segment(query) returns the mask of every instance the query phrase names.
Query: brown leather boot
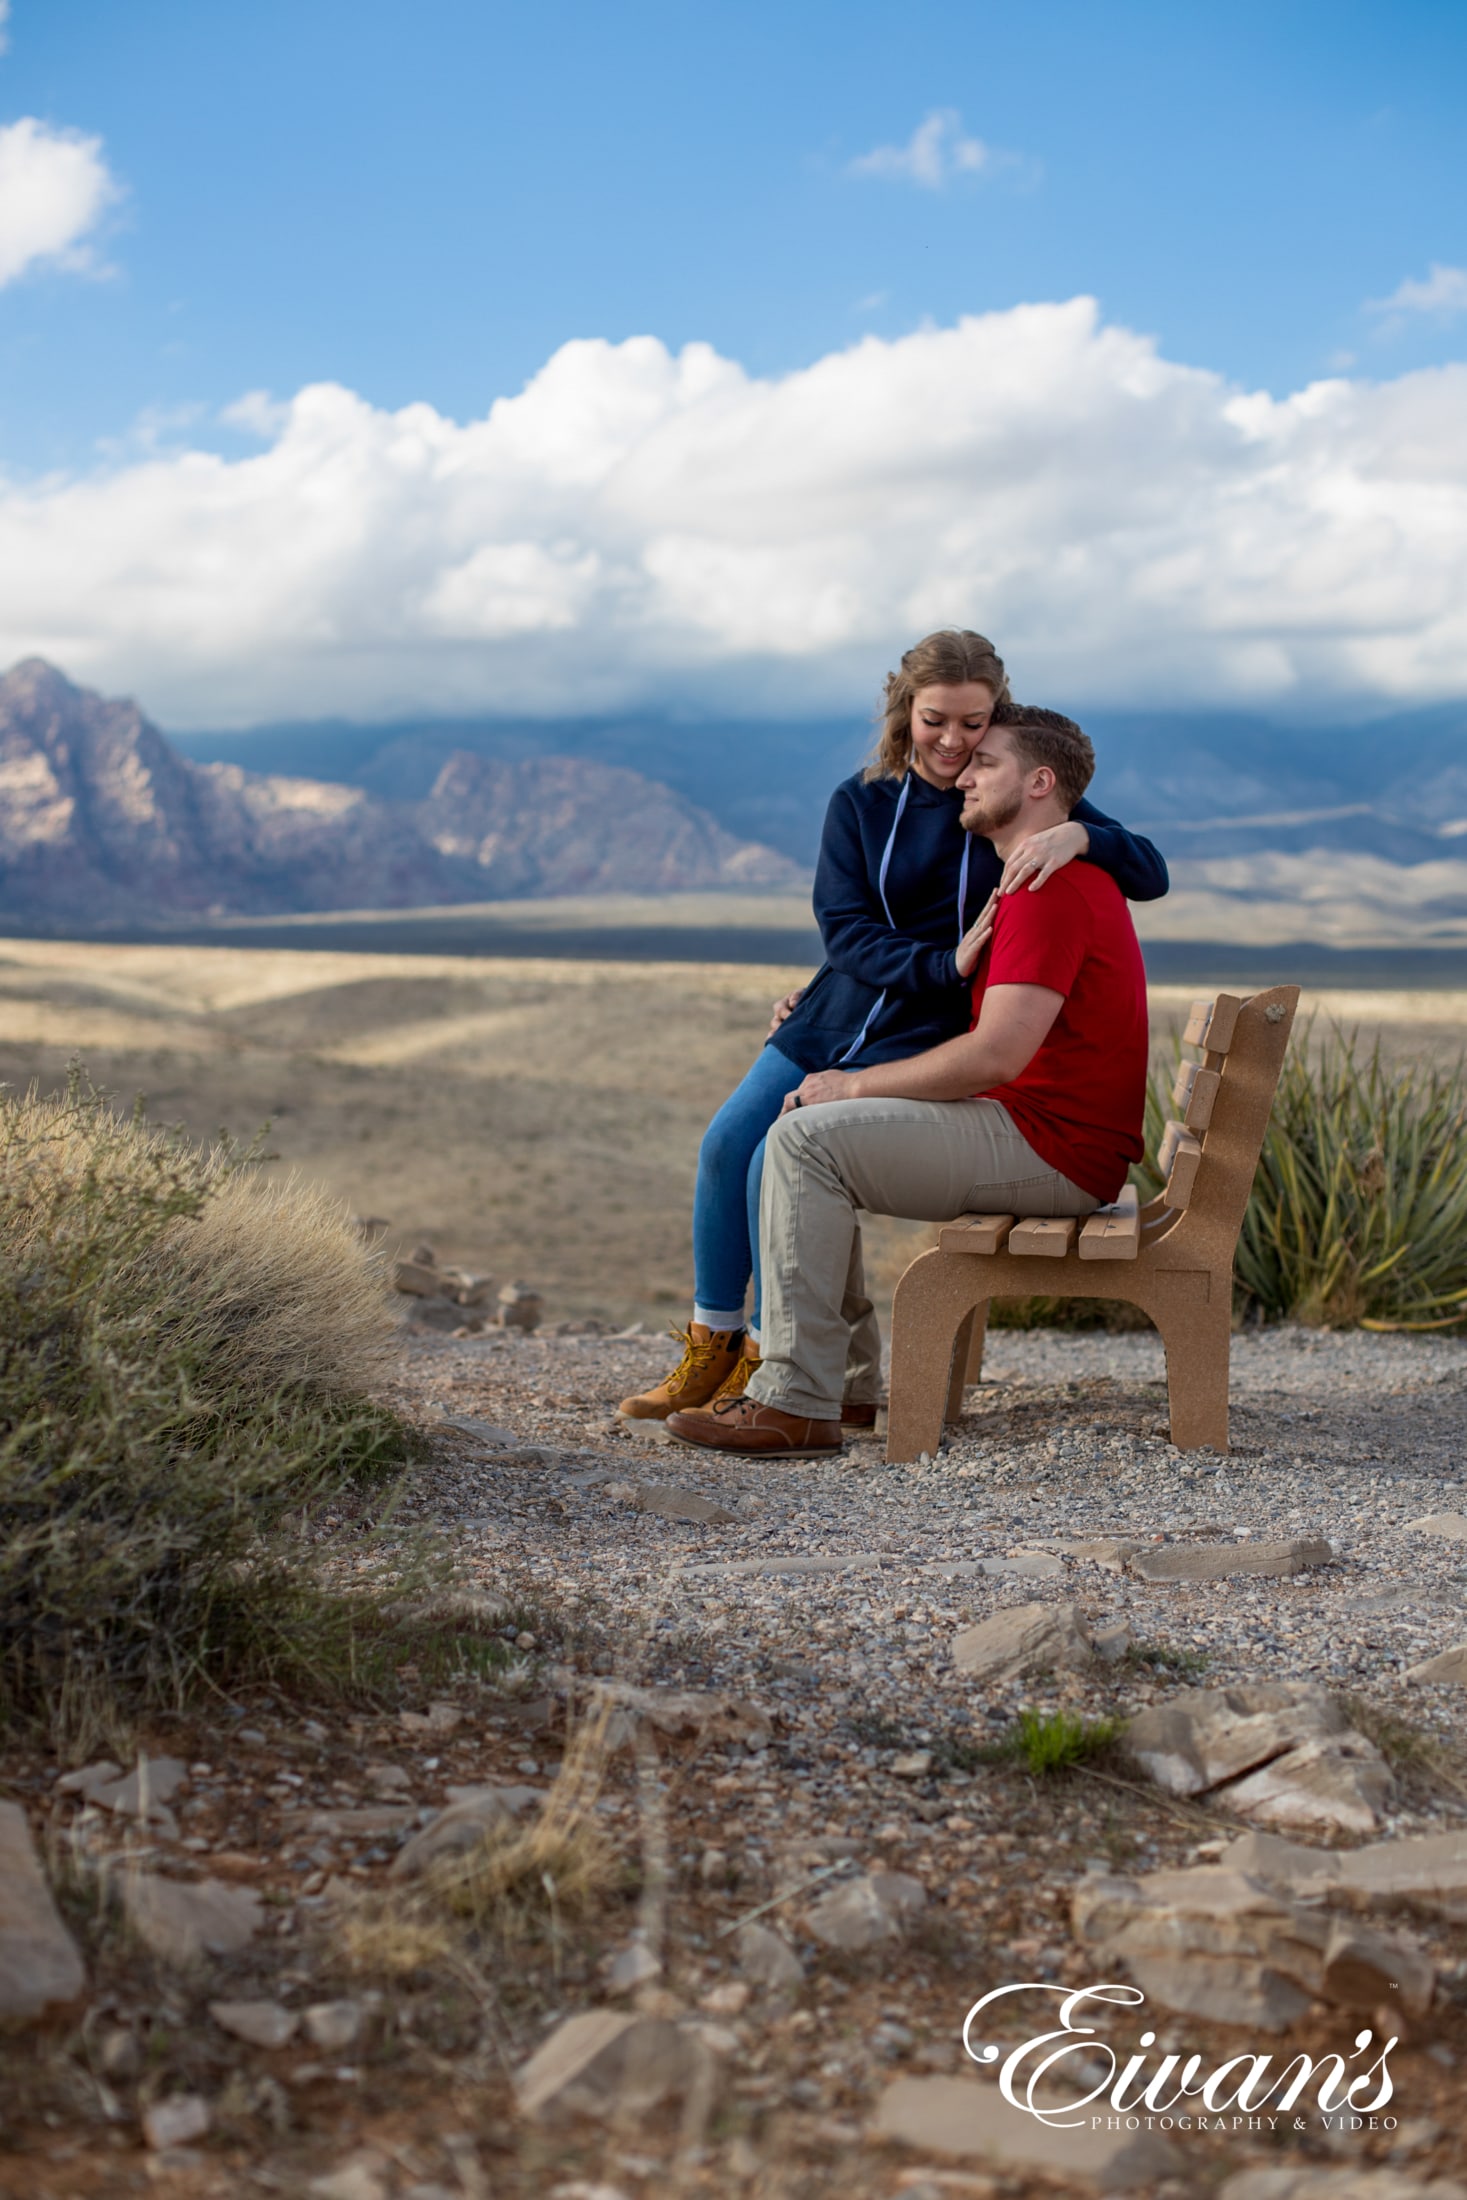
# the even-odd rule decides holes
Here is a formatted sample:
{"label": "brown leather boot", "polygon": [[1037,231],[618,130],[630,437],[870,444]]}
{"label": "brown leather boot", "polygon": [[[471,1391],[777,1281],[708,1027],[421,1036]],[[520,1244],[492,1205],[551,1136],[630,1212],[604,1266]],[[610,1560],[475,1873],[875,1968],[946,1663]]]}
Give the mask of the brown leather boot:
{"label": "brown leather boot", "polygon": [[840,1422],[795,1416],[744,1395],[724,1400],[710,1408],[675,1412],[667,1418],[668,1431],[680,1440],[706,1448],[757,1457],[780,1458],[820,1456],[841,1451],[845,1445]]}
{"label": "brown leather boot", "polygon": [[744,1330],[714,1331],[693,1320],[686,1331],[670,1330],[684,1346],[682,1357],[668,1376],[652,1390],[623,1399],[617,1410],[624,1417],[639,1419],[665,1419],[676,1409],[701,1407],[717,1394],[743,1355]]}

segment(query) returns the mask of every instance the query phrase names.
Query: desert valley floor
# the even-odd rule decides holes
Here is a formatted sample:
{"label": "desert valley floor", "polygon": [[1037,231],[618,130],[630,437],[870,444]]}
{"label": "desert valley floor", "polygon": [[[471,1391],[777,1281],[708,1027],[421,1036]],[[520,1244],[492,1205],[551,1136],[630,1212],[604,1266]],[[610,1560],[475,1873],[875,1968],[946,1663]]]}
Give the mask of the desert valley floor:
{"label": "desert valley floor", "polygon": [[[1121,2191],[1161,2200],[1463,2200],[1467,1990],[1467,1772],[1460,1685],[1417,1672],[1467,1637],[1467,1341],[1274,1329],[1237,1338],[1230,1454],[1179,1454],[1168,1442],[1160,1349],[1151,1333],[1000,1332],[938,1456],[897,1468],[864,1436],[837,1459],[758,1468],[634,1435],[611,1409],[667,1364],[659,1324],[686,1311],[688,1198],[700,1125],[762,1038],[771,998],[805,973],[769,967],[506,960],[0,942],[0,1079],[57,1085],[78,1055],[96,1082],[201,1136],[271,1124],[272,1167],[320,1179],[399,1244],[540,1287],[549,1324],[600,1316],[579,1334],[403,1330],[389,1383],[426,1442],[394,1520],[444,1539],[504,1638],[505,1665],[487,1680],[404,1681],[401,1701],[334,1709],[261,1688],[106,1741],[114,1763],[75,1767],[32,1738],[0,1753],[0,1797],[21,1806],[87,1956],[86,2014],[0,2056],[0,2200],[246,2200],[1040,2200]],[[1393,2040],[1391,2120],[1138,2118],[1055,2131],[1003,2105],[962,2056],[963,2014],[999,1981],[1048,1993],[1117,1975],[1116,1931],[1151,1934],[1155,2055],[1344,2054],[1363,2029]],[[1245,1778],[1173,1793],[1120,1753],[1047,1780],[1005,1750],[1023,1717],[1151,1722],[1197,1719],[1203,1691],[1225,1739],[1269,1719],[1301,1722],[1253,1779],[1307,1785],[1312,1749],[1359,1789],[1353,1825],[1277,1838]],[[588,1917],[541,1900],[531,1938],[458,1938],[419,1909],[403,1860],[457,1822],[552,1827],[573,1803],[605,1877]],[[1393,1061],[1456,1059],[1467,1001],[1431,992],[1306,1003],[1380,1036]],[[175,1946],[192,1901],[248,1919],[223,1951]],[[1137,2020],[1120,2011],[1073,2074],[1089,2088],[1134,2047]],[[1193,1965],[1213,1932],[1231,1952],[1200,1993],[1165,1955],[1179,1933]],[[887,1289],[923,1232],[880,1224],[871,1265]],[[1030,2007],[990,2021],[1004,2054],[1050,2020]],[[1185,993],[1152,996],[1157,1046],[1168,1051]],[[115,1780],[140,1747],[166,1793]]]}

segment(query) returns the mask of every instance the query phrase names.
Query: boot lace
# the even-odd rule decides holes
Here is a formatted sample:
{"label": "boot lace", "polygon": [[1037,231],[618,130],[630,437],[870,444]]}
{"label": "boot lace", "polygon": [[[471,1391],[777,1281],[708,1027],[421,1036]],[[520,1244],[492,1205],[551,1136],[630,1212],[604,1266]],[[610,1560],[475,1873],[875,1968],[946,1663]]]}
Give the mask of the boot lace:
{"label": "boot lace", "polygon": [[712,1402],[714,1410],[718,1410],[740,1398],[744,1393],[752,1375],[760,1366],[760,1356],[745,1352],[741,1354]]}
{"label": "boot lace", "polygon": [[715,1340],[716,1332],[703,1340],[694,1339],[691,1332],[670,1327],[670,1334],[683,1344],[684,1350],[676,1367],[666,1379],[665,1387],[669,1395],[674,1395],[687,1386],[710,1365],[723,1347]]}

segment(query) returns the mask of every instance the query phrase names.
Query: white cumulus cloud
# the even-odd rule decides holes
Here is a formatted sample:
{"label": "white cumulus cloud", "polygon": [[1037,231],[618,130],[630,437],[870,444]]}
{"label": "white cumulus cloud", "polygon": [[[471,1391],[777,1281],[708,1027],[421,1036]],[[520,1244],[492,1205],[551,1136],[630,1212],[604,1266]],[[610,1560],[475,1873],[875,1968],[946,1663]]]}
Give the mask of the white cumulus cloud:
{"label": "white cumulus cloud", "polygon": [[0,127],[0,286],[13,281],[38,264],[52,261],[75,271],[92,265],[86,241],[119,193],[105,162],[100,139],[49,125],[32,116]]}
{"label": "white cumulus cloud", "polygon": [[1173,362],[1082,298],[987,314],[887,341],[871,336],[779,378],[756,378],[703,343],[673,353],[653,337],[568,342],[519,393],[462,424],[421,403],[386,412],[340,385],[314,385],[279,403],[255,395],[234,413],[259,439],[248,455],[157,449],[76,478],[0,482],[0,663],[37,651],[95,685],[134,692],[168,724],[220,725],[276,716],[479,710],[570,712],[667,705],[695,712],[865,710],[898,650],[937,624],[971,624],[996,637],[1022,694],[1052,702],[1325,704],[1341,695],[1411,700],[1467,694],[1467,364],[1372,383],[1335,377],[1281,398],[1244,391],[1209,370]]}
{"label": "white cumulus cloud", "polygon": [[1467,310],[1467,269],[1433,262],[1425,280],[1406,278],[1388,298],[1369,301],[1367,310],[1379,315],[1402,315],[1410,313],[1449,317]]}
{"label": "white cumulus cloud", "polygon": [[992,164],[996,156],[982,140],[964,133],[960,115],[953,109],[933,110],[918,124],[905,146],[883,145],[849,162],[848,173],[909,182],[937,191],[956,177],[977,173]]}

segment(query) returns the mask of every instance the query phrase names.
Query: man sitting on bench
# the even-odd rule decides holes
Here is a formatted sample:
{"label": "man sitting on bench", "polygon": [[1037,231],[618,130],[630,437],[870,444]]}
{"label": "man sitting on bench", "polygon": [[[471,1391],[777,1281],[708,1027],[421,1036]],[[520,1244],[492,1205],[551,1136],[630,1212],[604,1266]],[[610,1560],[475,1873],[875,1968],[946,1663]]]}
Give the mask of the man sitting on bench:
{"label": "man sitting on bench", "polygon": [[[763,1361],[742,1397],[669,1416],[668,1432],[697,1445],[758,1457],[812,1456],[840,1450],[842,1385],[854,1303],[846,1288],[862,1210],[944,1223],[968,1212],[1001,1212],[1022,1217],[1083,1216],[1118,1197],[1130,1163],[1140,1159],[1149,1045],[1145,971],[1128,904],[1109,875],[1078,859],[1051,877],[1043,890],[995,898],[962,943],[958,968],[974,972],[974,1023],[968,1034],[909,1058],[848,1073],[835,1068],[807,1076],[768,1135],[759,1232],[764,1288]],[[964,828],[987,837],[1005,860],[1028,835],[1066,819],[1094,773],[1094,748],[1076,724],[1055,712],[1012,705],[1000,711],[961,779]]]}

